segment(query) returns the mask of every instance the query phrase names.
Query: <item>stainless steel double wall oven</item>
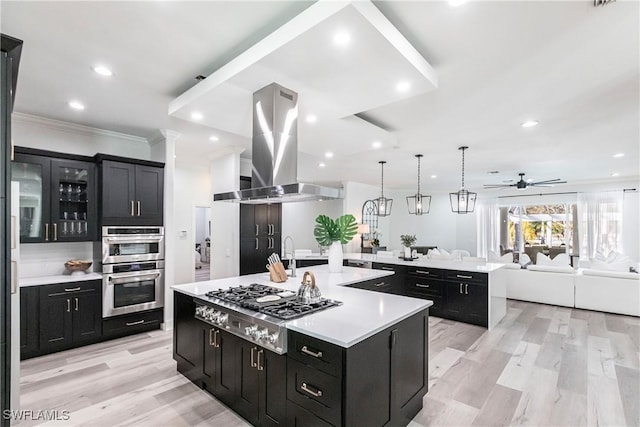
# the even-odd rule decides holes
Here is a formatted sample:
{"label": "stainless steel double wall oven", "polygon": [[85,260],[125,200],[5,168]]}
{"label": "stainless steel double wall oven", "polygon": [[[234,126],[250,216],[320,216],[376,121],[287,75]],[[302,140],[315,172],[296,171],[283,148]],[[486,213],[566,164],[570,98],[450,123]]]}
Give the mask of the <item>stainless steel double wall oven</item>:
{"label": "stainless steel double wall oven", "polygon": [[103,318],[163,307],[164,303],[164,228],[160,226],[104,226],[102,230],[103,305]]}

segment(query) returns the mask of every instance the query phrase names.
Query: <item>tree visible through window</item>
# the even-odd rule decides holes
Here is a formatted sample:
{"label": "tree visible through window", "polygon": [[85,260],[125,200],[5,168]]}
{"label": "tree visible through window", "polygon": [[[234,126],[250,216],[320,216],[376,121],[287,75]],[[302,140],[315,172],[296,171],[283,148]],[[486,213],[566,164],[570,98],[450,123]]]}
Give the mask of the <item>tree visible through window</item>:
{"label": "tree visible through window", "polygon": [[562,247],[569,248],[568,253],[573,253],[574,241],[573,237],[574,229],[573,219],[576,206],[571,204],[551,204],[547,205],[508,206],[508,248],[516,252],[522,252],[525,246]]}

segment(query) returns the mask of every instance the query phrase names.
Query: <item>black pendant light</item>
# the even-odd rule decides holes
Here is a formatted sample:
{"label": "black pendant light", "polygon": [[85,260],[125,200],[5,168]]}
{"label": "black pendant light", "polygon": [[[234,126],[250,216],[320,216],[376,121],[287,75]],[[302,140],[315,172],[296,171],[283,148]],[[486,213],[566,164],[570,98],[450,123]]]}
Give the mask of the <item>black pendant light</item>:
{"label": "black pendant light", "polygon": [[413,196],[408,196],[406,197],[409,214],[420,215],[424,214],[428,214],[430,209],[431,197],[430,195],[422,195],[420,192],[420,161],[423,156],[422,154],[418,154],[414,156],[418,159],[418,180],[417,193]]}
{"label": "black pendant light", "polygon": [[474,211],[477,193],[467,191],[464,187],[464,151],[469,148],[466,146],[462,146],[458,149],[462,151],[462,184],[460,190],[455,193],[450,193],[450,200],[452,212],[460,214],[466,214]]}
{"label": "black pendant light", "polygon": [[377,208],[376,215],[379,216],[389,216],[391,212],[393,200],[384,197],[384,165],[387,161],[380,161],[382,173],[381,174],[381,196],[374,200],[376,204]]}

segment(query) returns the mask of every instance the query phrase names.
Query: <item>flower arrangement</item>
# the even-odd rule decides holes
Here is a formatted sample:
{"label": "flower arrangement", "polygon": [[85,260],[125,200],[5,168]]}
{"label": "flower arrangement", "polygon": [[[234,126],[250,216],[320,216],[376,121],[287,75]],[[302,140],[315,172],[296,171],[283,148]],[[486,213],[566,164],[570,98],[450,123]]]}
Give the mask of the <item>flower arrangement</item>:
{"label": "flower arrangement", "polygon": [[400,238],[403,246],[408,248],[412,246],[416,241],[417,239],[415,235],[401,235]]}
{"label": "flower arrangement", "polygon": [[378,247],[380,246],[380,242],[379,237],[381,236],[381,232],[377,229],[375,229],[372,234],[372,236],[373,238],[369,241],[371,246],[374,247]]}

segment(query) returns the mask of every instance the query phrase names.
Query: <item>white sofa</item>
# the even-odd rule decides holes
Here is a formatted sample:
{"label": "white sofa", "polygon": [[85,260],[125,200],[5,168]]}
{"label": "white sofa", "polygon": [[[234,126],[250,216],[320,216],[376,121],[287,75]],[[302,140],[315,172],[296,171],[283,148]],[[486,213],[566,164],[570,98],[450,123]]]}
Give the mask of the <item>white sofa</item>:
{"label": "white sofa", "polygon": [[602,270],[581,269],[575,277],[575,308],[587,309],[636,316],[640,316],[640,275],[636,273]]}
{"label": "white sofa", "polygon": [[526,269],[509,269],[507,272],[507,298],[569,307],[574,307],[574,291],[576,274],[567,270],[559,271],[545,271],[541,269],[532,270]]}

